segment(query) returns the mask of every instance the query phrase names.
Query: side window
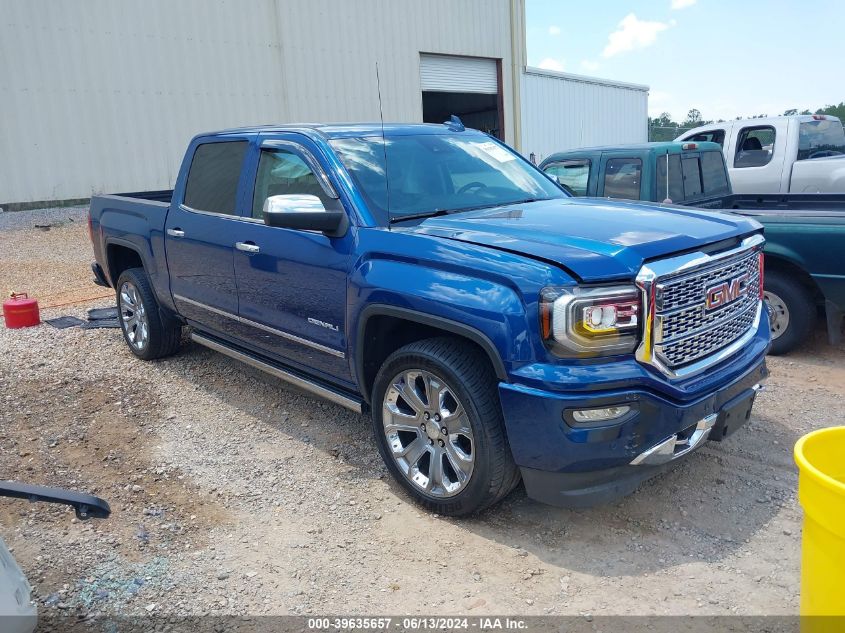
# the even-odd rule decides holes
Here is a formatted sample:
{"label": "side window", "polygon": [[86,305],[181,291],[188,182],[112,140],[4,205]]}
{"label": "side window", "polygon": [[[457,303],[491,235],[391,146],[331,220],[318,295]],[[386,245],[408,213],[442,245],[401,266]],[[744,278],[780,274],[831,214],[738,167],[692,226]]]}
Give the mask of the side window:
{"label": "side window", "polygon": [[296,153],[283,149],[261,150],[254,191],[251,216],[258,219],[263,218],[263,206],[266,198],[276,195],[305,194],[310,194],[318,197],[328,209],[331,203],[309,165]]}
{"label": "side window", "polygon": [[768,164],[771,160],[776,136],[775,129],[770,126],[759,126],[757,127],[747,127],[742,129],[737,140],[737,147],[734,159],[734,168],[759,167]]}
{"label": "side window", "polygon": [[729,193],[730,189],[729,182],[725,167],[723,154],[718,151],[706,151],[701,153],[700,161],[701,163],[701,173],[705,195],[725,195]]}
{"label": "side window", "polygon": [[248,145],[246,141],[228,141],[202,144],[196,148],[188,174],[184,199],[184,204],[192,209],[228,215],[237,215],[237,191],[243,163]]}
{"label": "side window", "polygon": [[723,147],[725,138],[725,130],[719,129],[717,130],[710,130],[693,135],[684,139],[685,141],[694,142],[713,142],[718,144]]}
{"label": "side window", "polygon": [[627,158],[616,158],[607,160],[604,183],[604,197],[636,200],[640,199],[640,194],[642,163],[641,159]]}
{"label": "side window", "polygon": [[697,156],[685,157],[682,160],[682,168],[685,197],[687,199],[693,198],[702,195],[703,189],[699,160]]}
{"label": "side window", "polygon": [[543,169],[547,174],[557,177],[559,182],[567,187],[577,196],[585,196],[587,192],[591,163],[590,159],[574,159],[551,163]]}
{"label": "side window", "polygon": [[668,155],[668,175],[667,172],[667,155],[658,156],[656,160],[656,188],[657,196],[660,201],[667,199],[675,203],[679,203],[684,200],[684,194],[683,177],[681,169],[681,157],[677,154]]}

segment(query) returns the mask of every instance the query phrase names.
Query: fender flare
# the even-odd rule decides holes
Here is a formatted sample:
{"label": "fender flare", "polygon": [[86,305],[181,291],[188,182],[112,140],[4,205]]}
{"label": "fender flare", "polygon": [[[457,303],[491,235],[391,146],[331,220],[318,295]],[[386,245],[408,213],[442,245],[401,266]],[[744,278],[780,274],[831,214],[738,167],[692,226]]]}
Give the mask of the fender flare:
{"label": "fender flare", "polygon": [[375,316],[389,316],[444,330],[466,338],[479,345],[491,361],[496,377],[505,383],[508,379],[504,364],[494,343],[482,332],[468,325],[449,319],[436,316],[410,309],[386,304],[370,304],[362,311],[359,318],[356,332],[355,355],[355,370],[358,381],[362,381],[364,374],[364,334],[368,321]]}
{"label": "fender flare", "polygon": [[147,270],[148,275],[150,271],[146,256],[139,247],[137,243],[117,237],[108,237],[105,241],[104,257],[107,268],[107,273],[113,287],[117,283],[117,279],[112,279],[111,261],[109,255],[109,248],[111,245],[124,247],[136,253],[139,257],[145,270]]}

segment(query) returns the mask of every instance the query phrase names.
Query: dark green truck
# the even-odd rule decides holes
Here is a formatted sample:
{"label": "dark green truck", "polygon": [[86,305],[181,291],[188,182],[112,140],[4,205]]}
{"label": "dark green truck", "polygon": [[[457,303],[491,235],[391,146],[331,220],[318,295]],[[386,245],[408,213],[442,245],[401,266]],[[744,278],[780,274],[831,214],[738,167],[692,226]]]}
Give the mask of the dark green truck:
{"label": "dark green truck", "polygon": [[570,193],[577,196],[619,198],[697,207],[737,213],[752,217],[765,226],[765,293],[772,330],[772,354],[786,353],[802,343],[810,335],[820,308],[826,316],[829,339],[832,344],[841,343],[843,315],[845,311],[845,194],[733,194],[721,148],[718,144],[706,142],[666,142],[578,149],[554,154],[543,161],[539,167]]}

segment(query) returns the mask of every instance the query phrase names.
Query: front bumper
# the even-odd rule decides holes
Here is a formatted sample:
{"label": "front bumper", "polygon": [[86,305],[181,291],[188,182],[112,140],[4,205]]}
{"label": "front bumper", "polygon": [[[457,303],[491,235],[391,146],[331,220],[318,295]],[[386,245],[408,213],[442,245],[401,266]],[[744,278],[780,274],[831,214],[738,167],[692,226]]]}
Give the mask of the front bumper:
{"label": "front bumper", "polygon": [[[500,384],[500,397],[512,451],[530,497],[548,504],[571,507],[584,507],[608,502],[632,492],[643,481],[657,474],[678,457],[699,447],[704,440],[721,440],[743,424],[759,384],[768,376],[763,353],[751,358],[735,359],[731,367],[721,369],[721,385],[687,400],[678,400],[652,390],[634,389],[580,393],[548,391],[505,383]],[[567,411],[621,405],[631,406],[631,412],[618,420],[588,427],[573,425]],[[694,446],[670,447],[670,439],[678,437]],[[708,428],[704,438],[692,436],[697,425]],[[661,446],[656,455],[642,458],[648,451]],[[673,449],[676,455],[666,454]]]}

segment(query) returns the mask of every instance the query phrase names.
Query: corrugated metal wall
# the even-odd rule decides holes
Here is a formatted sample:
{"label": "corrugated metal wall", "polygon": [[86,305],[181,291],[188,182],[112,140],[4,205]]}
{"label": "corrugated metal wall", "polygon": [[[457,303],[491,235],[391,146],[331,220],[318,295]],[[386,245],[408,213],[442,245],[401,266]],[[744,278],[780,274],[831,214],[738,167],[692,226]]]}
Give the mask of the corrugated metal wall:
{"label": "corrugated metal wall", "polygon": [[539,161],[554,152],[580,147],[613,144],[639,143],[648,141],[648,87],[528,68],[522,77],[521,99],[522,103],[522,137],[521,150],[527,157],[533,152]]}
{"label": "corrugated metal wall", "polygon": [[81,2],[0,0],[0,203],[87,197],[92,193],[171,187],[188,140],[197,132],[246,123],[278,120],[284,111],[274,0],[250,0],[249,4],[231,0],[181,0],[174,2],[167,0],[88,0]]}
{"label": "corrugated metal wall", "polygon": [[67,3],[48,0],[0,0],[0,203],[89,197],[92,193],[171,187],[187,142],[197,132],[248,124],[279,122],[377,120],[379,115],[375,65],[379,61],[385,120],[422,121],[419,52],[502,58],[507,138],[513,143],[514,126],[511,22],[522,0],[354,0],[178,0],[87,0]]}
{"label": "corrugated metal wall", "polygon": [[511,3],[507,0],[308,0],[282,1],[279,6],[284,8],[279,23],[285,69],[284,84],[289,116],[295,120],[377,120],[379,113],[375,66],[379,63],[384,115],[386,120],[422,122],[422,102],[420,76],[420,53],[438,53],[503,59],[504,87],[507,137],[512,140],[513,122],[511,70]]}

